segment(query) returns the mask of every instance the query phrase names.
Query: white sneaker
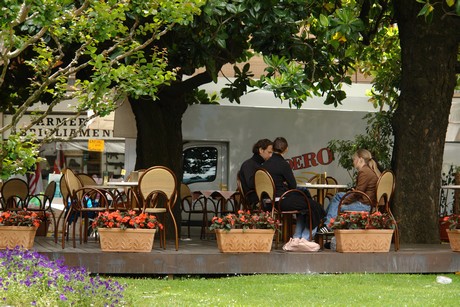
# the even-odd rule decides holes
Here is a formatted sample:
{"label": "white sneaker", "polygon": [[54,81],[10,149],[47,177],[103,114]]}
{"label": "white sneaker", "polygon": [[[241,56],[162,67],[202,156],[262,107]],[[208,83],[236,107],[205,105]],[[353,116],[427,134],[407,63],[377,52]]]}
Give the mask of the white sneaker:
{"label": "white sneaker", "polygon": [[289,251],[290,249],[291,243],[292,245],[293,238],[290,238],[290,239],[287,243],[283,245],[282,249],[286,251]]}
{"label": "white sneaker", "polygon": [[320,249],[320,245],[315,242],[311,242],[303,238],[299,240],[299,247],[301,251],[310,252],[315,252],[319,250]]}
{"label": "white sneaker", "polygon": [[291,244],[289,245],[289,249],[286,250],[288,251],[301,251],[300,242],[300,238],[294,238],[291,240]]}

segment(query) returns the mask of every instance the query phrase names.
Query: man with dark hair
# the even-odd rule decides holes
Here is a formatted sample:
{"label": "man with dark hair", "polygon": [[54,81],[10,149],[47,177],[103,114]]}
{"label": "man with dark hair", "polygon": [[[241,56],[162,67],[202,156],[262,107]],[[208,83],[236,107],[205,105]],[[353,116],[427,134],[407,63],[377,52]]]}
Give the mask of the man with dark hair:
{"label": "man with dark hair", "polygon": [[255,143],[252,150],[253,156],[242,164],[239,172],[239,176],[241,181],[242,188],[245,195],[249,192],[253,191],[247,195],[247,200],[250,205],[253,206],[259,201],[255,192],[255,187],[254,178],[256,170],[261,167],[263,163],[270,158],[273,152],[272,142],[268,139],[261,139]]}

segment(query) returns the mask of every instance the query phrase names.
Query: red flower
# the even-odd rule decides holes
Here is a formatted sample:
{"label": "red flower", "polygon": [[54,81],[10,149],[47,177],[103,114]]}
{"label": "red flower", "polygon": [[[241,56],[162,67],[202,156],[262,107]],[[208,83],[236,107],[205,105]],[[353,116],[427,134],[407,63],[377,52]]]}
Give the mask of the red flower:
{"label": "red flower", "polygon": [[6,226],[22,226],[37,227],[42,223],[42,219],[37,213],[24,210],[17,211],[7,211],[1,212],[0,217],[0,224]]}
{"label": "red flower", "polygon": [[139,213],[133,210],[128,211],[102,212],[96,218],[92,224],[93,229],[102,228],[119,228],[123,229],[130,228],[144,228],[153,229],[158,228],[163,229],[162,224],[158,222],[156,216],[152,215],[148,215],[144,213]]}

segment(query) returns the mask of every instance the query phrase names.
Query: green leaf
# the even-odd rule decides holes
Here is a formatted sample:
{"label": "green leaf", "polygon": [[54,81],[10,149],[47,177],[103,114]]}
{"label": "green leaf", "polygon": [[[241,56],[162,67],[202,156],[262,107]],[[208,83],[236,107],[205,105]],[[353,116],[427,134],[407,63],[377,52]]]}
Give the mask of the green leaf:
{"label": "green leaf", "polygon": [[324,16],[326,15],[321,14],[320,17],[319,22],[320,20],[320,24],[324,27],[328,27],[329,25],[329,21],[328,17]]}

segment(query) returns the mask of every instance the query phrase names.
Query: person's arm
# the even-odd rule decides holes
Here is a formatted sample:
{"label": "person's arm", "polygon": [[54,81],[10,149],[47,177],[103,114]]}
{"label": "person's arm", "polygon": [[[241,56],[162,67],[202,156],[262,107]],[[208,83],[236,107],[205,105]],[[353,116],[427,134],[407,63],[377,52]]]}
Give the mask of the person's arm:
{"label": "person's arm", "polygon": [[287,182],[288,189],[295,189],[297,186],[297,182],[294,175],[292,170],[287,162],[283,166],[283,175],[285,178],[286,184]]}
{"label": "person's arm", "polygon": [[[367,176],[366,177],[366,173],[361,170],[358,173],[357,178],[357,182],[355,188],[352,190],[355,190],[366,193],[365,192],[367,188],[369,180]],[[350,194],[343,202],[343,204],[348,204],[352,203],[361,198],[361,196],[357,194]]]}

